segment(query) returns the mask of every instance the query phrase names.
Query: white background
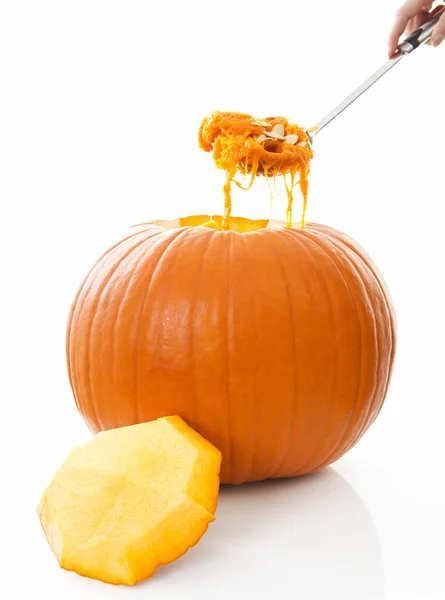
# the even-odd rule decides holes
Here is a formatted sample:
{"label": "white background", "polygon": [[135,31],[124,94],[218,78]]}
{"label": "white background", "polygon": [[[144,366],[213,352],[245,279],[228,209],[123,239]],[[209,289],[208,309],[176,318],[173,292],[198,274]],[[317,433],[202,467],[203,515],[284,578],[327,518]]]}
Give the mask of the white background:
{"label": "white background", "polygon": [[[309,478],[223,489],[216,520],[200,543],[178,562],[159,570],[155,577],[133,589],[106,585],[59,570],[38,523],[35,508],[42,491],[70,448],[90,436],[75,408],[65,371],[64,340],[67,311],[78,285],[93,261],[128,225],[156,217],[218,210],[222,205],[221,174],[214,171],[210,157],[197,149],[196,134],[201,118],[215,109],[245,111],[260,117],[279,113],[304,126],[312,125],[375,70],[386,59],[386,39],[397,1],[259,0],[164,1],[2,0],[0,12],[0,190],[1,224],[0,396],[2,404],[0,546],[2,578],[6,598],[136,598],[177,599],[262,598],[427,600],[445,597],[444,371],[445,355],[443,206],[445,198],[445,84],[445,49],[419,48],[317,137],[311,180],[308,218],[344,230],[368,250],[386,277],[398,313],[399,343],[394,379],[383,412],[359,445],[332,467]],[[267,213],[267,196],[261,188],[236,198],[235,213]],[[177,149],[177,167],[172,172],[168,156],[173,139]]]}

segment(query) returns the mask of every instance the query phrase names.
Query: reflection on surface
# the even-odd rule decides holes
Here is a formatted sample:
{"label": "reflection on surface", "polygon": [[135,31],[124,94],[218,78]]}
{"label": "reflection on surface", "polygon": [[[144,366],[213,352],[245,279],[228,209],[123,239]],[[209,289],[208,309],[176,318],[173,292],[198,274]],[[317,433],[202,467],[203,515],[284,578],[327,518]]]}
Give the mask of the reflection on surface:
{"label": "reflection on surface", "polygon": [[245,600],[268,598],[300,598],[304,600],[358,600],[365,599],[380,600],[384,598],[384,565],[378,536],[370,514],[362,500],[348,483],[331,467],[320,472],[304,477],[233,486],[224,486],[221,491],[216,520],[200,543],[176,563],[162,567],[151,581],[142,585],[145,591],[147,585],[162,598],[172,584],[186,584],[182,598],[194,597],[210,599],[229,598],[229,594],[244,593]]}

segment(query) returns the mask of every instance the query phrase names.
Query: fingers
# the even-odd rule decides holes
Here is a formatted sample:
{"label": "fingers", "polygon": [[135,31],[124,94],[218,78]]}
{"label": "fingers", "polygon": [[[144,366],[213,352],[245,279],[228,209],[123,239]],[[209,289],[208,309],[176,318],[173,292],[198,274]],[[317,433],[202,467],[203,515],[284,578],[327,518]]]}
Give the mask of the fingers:
{"label": "fingers", "polygon": [[399,38],[405,30],[408,24],[410,19],[406,17],[402,16],[396,15],[388,40],[388,55],[391,56],[395,51],[398,45]]}
{"label": "fingers", "polygon": [[418,28],[421,23],[421,16],[419,15],[411,19],[410,19],[403,33],[407,36],[409,35]]}
{"label": "fingers", "polygon": [[409,35],[417,29],[430,18],[430,14],[426,12],[422,12],[420,13],[410,20],[404,32],[407,35]]}
{"label": "fingers", "polygon": [[390,33],[388,41],[388,54],[391,56],[396,50],[400,37],[404,32],[410,22],[410,20],[419,15],[419,13],[426,12],[431,8],[432,3],[424,0],[407,0],[397,11],[394,19],[393,26]]}
{"label": "fingers", "polygon": [[443,42],[445,38],[445,12],[439,20],[432,34],[431,39],[431,45],[435,47],[439,46]]}

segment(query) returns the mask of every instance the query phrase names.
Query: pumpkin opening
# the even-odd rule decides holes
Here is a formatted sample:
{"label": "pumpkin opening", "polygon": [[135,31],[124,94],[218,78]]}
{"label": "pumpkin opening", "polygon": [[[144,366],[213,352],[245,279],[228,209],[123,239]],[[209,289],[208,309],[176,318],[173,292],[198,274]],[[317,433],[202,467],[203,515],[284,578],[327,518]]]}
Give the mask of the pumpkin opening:
{"label": "pumpkin opening", "polygon": [[[301,226],[304,226],[308,191],[308,176],[313,153],[307,133],[300,127],[291,123],[284,117],[269,117],[263,120],[259,120],[247,114],[230,112],[220,112],[216,111],[202,121],[198,139],[200,147],[205,151],[213,153],[213,159],[217,168],[224,170],[226,174],[226,181],[223,188],[225,201],[221,229],[229,229],[232,206],[231,193],[232,183],[245,190],[252,188],[256,175],[263,175],[267,180],[272,179],[276,183],[277,176],[282,175],[287,198],[286,226],[292,228],[293,189],[298,183],[303,196],[303,206]],[[271,194],[273,198],[273,187],[270,185]],[[239,182],[236,176],[244,178]]]}
{"label": "pumpkin opening", "polygon": [[[170,220],[156,220],[148,224],[160,227],[166,230],[178,229],[184,227],[206,227],[221,231],[228,230],[236,232],[241,234],[254,232],[263,229],[277,229],[285,227],[286,223],[282,221],[270,219],[261,219],[253,220],[242,217],[228,217],[225,228],[223,225],[224,216],[220,215],[194,215]],[[292,228],[298,228],[300,224],[294,223]],[[144,226],[147,224],[142,224],[139,226]]]}

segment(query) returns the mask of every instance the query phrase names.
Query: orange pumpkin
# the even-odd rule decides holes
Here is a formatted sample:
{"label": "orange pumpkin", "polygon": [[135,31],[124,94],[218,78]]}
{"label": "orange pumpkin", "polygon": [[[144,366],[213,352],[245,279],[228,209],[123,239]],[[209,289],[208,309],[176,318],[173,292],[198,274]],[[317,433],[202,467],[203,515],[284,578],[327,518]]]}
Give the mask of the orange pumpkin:
{"label": "orange pumpkin", "polygon": [[67,332],[67,359],[71,384],[79,410],[93,432],[143,422],[170,415],[178,415],[223,452],[221,482],[234,483],[310,473],[337,460],[359,440],[378,415],[386,395],[392,371],[395,348],[395,318],[386,286],[372,261],[354,241],[332,228],[311,223],[302,228],[271,227],[271,223],[231,217],[229,231],[200,226],[211,219],[206,215],[138,226],[101,257],[84,281],[72,305]]}

